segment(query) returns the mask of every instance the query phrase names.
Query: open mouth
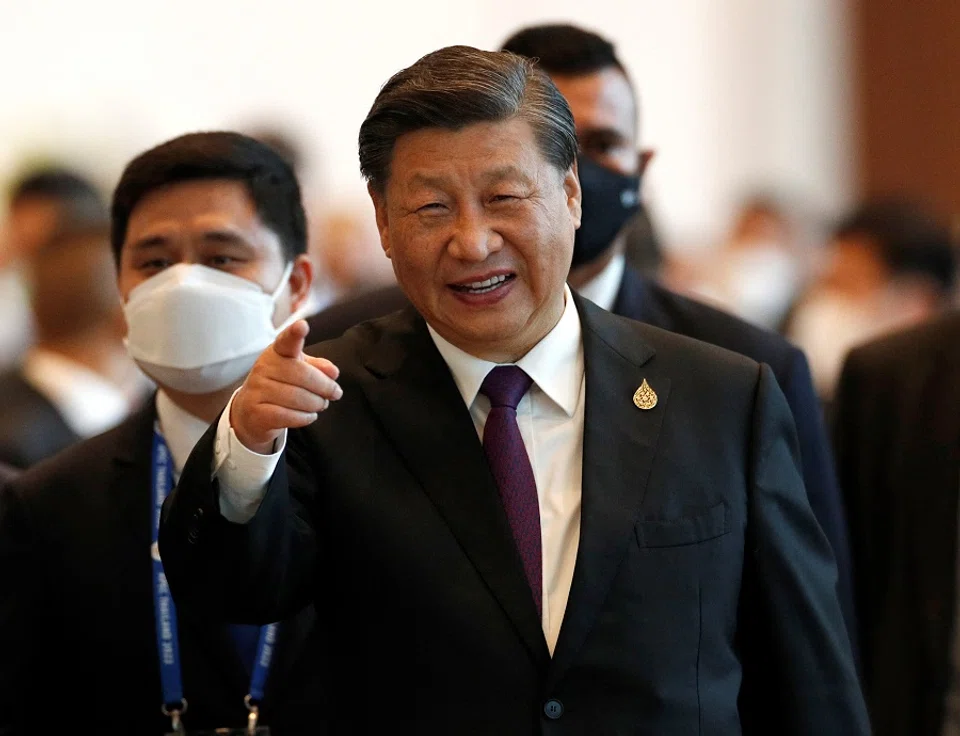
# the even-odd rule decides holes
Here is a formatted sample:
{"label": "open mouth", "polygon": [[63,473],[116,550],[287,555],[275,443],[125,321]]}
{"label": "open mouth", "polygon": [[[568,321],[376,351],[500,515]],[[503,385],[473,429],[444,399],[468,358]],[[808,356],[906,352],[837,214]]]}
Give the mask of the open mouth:
{"label": "open mouth", "polygon": [[489,293],[495,291],[516,278],[515,274],[502,274],[479,281],[460,284],[451,284],[450,286],[453,290],[463,294],[480,295]]}

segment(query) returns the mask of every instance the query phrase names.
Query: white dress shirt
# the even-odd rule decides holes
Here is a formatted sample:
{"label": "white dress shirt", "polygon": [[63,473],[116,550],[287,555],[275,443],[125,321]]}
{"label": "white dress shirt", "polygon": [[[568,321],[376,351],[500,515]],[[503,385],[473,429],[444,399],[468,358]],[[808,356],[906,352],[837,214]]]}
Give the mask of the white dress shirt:
{"label": "white dress shirt", "polygon": [[[560,630],[572,582],[580,533],[585,386],[584,362],[580,320],[569,289],[565,288],[565,309],[558,324],[517,363],[533,380],[534,384],[518,405],[517,414],[519,429],[530,459],[538,491],[541,526],[543,573],[543,597],[542,626],[549,650],[553,652]],[[213,468],[220,481],[220,506],[222,514],[231,521],[245,523],[254,516],[282,451],[285,437],[279,441],[280,449],[271,455],[259,455],[242,446],[229,426],[229,403],[218,426]],[[452,374],[481,439],[490,406],[488,398],[478,393],[483,380],[496,364],[473,357],[454,346],[430,329],[430,334]]]}
{"label": "white dress shirt", "polygon": [[90,437],[112,428],[125,419],[132,407],[127,395],[116,385],[99,374],[80,364],[48,350],[34,348],[29,351],[23,363],[22,372],[24,379],[35,389],[52,403],[72,431],[81,438]]}
{"label": "white dress shirt", "polygon": [[600,273],[577,290],[579,294],[606,310],[612,310],[618,296],[626,266],[626,256],[620,249]]}
{"label": "white dress shirt", "polygon": [[174,403],[161,389],[156,394],[156,408],[161,432],[169,450],[174,466],[174,479],[178,480],[185,464],[194,447],[209,427],[209,423],[205,420],[196,417]]}

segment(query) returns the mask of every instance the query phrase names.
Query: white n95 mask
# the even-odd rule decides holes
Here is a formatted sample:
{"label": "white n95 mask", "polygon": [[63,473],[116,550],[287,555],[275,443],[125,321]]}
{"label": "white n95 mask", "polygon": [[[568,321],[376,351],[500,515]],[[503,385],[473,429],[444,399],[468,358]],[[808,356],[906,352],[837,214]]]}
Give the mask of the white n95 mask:
{"label": "white n95 mask", "polygon": [[292,261],[287,266],[274,293],[266,293],[255,283],[243,278],[198,264],[177,264],[166,269],[134,288],[124,306],[128,332],[125,342],[131,356],[146,374],[159,383],[189,394],[211,393],[228,387],[244,378],[260,354],[288,324],[297,320],[295,314],[278,327],[272,322],[277,299],[294,268]]}

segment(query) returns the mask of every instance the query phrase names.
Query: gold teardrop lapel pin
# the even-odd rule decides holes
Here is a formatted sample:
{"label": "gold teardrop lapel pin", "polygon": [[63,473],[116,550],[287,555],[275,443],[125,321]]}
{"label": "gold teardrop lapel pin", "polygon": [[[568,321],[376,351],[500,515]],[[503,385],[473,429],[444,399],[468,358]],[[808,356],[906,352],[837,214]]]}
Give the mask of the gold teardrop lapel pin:
{"label": "gold teardrop lapel pin", "polygon": [[658,399],[656,392],[650,386],[645,378],[641,385],[634,394],[633,399],[634,404],[641,410],[648,410],[652,409],[657,405]]}

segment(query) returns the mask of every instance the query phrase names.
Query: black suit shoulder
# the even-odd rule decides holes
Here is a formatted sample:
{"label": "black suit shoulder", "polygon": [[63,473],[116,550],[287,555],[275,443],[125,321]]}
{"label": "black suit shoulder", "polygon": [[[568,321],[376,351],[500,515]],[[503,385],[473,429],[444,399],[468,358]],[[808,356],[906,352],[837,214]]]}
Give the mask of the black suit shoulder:
{"label": "black suit shoulder", "polygon": [[[154,413],[152,406],[133,415],[117,426],[97,436],[75,443],[53,456],[39,462],[21,474],[10,485],[10,490],[31,505],[46,508],[59,515],[69,516],[78,504],[85,504],[106,491],[107,485],[105,479],[112,473],[118,449],[135,447],[138,439],[149,437],[144,430],[151,427]],[[146,450],[141,447],[140,454],[142,459],[146,460]]]}
{"label": "black suit shoulder", "polygon": [[390,286],[373,291],[333,304],[307,319],[310,330],[307,339],[307,344],[322,342],[339,337],[348,329],[362,322],[381,317],[409,306],[409,301],[399,286]]}
{"label": "black suit shoulder", "polygon": [[751,324],[733,315],[700,302],[673,292],[654,281],[628,271],[630,278],[625,277],[624,288],[644,291],[651,311],[642,315],[624,314],[635,319],[642,319],[665,329],[716,345],[747,356],[758,362],[769,364],[778,378],[791,369],[796,360],[803,357],[801,351],[780,335]]}
{"label": "black suit shoulder", "polygon": [[53,404],[27,382],[17,368],[0,375],[0,460],[21,469],[28,467],[77,441],[78,437],[68,426]]}

